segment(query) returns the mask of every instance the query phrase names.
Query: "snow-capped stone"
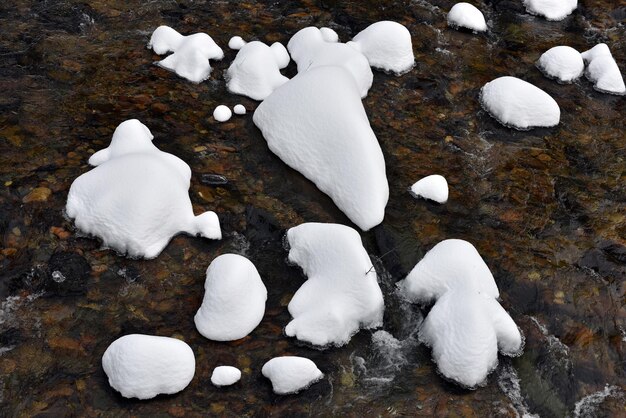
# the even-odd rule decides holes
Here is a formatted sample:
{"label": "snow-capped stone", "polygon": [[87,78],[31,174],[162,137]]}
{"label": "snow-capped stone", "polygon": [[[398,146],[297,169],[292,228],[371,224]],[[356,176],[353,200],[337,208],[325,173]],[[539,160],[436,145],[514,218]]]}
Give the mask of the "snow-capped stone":
{"label": "snow-capped stone", "polygon": [[356,224],[363,230],[368,230],[382,221],[389,194],[383,155],[361,102],[358,89],[349,73],[341,67],[323,66],[301,73],[279,88],[260,104],[254,113],[253,122],[259,127],[271,150],[287,164],[315,183],[319,189],[330,196],[338,207]]}
{"label": "snow-capped stone", "polygon": [[403,25],[399,23],[391,21],[380,21],[372,24],[357,34],[348,45],[358,50],[365,56],[372,67],[398,74],[402,74],[410,70],[414,65],[414,60],[411,36],[407,28]]}
{"label": "snow-capped stone", "polygon": [[228,43],[229,48],[233,50],[240,50],[246,43],[246,42],[242,37],[238,36],[232,36]]}
{"label": "snow-capped stone", "polygon": [[514,356],[520,354],[522,347],[522,337],[515,323],[508,314],[493,297],[471,288],[460,286],[444,293],[435,304],[421,326],[419,332],[419,340],[432,348],[432,354],[440,372],[447,378],[465,387],[474,388],[484,382],[488,374],[497,366],[498,360],[497,355],[498,349],[505,355]]}
{"label": "snow-capped stone", "polygon": [[210,36],[204,33],[198,33],[186,36],[182,35],[170,27],[164,26],[160,26],[153,33],[147,48],[152,48],[157,54],[161,55],[170,52],[174,52],[164,59],[155,63],[156,65],[174,72],[181,77],[193,82],[199,83],[205,80],[209,77],[211,70],[209,59],[214,59],[218,60],[222,59],[224,55],[222,50],[213,40]]}
{"label": "snow-capped stone", "polygon": [[235,254],[223,254],[214,259],[209,266],[206,273],[205,290],[204,298],[201,306],[194,317],[195,326],[201,334],[209,339],[217,341],[227,341],[236,340],[244,337],[254,330],[262,320],[265,310],[265,303],[267,299],[267,291],[253,263],[243,256]]}
{"label": "snow-capped stone", "polygon": [[421,179],[411,186],[410,190],[413,195],[417,197],[422,197],[426,199],[429,199],[442,204],[447,202],[449,193],[448,188],[448,184],[445,178],[440,175],[430,175]]}
{"label": "snow-capped stone", "polygon": [[365,97],[372,84],[373,76],[368,59],[355,48],[351,48],[346,44],[336,42],[339,39],[331,34],[336,34],[332,29],[326,28],[307,27],[302,29],[292,36],[287,46],[292,59],[296,62],[299,74],[323,66],[338,66],[343,68],[351,74],[358,87],[360,97]]}
{"label": "snow-capped stone", "polygon": [[241,376],[241,371],[235,367],[231,366],[217,366],[213,371],[211,377],[211,381],[214,385],[219,387],[224,386],[228,386],[233,384],[240,380]]}
{"label": "snow-capped stone", "polygon": [[362,328],[366,329],[381,326],[384,308],[383,296],[377,281],[377,274],[357,232],[351,228],[337,224],[306,223],[287,230],[287,238],[290,248],[288,259],[302,268],[307,280],[294,295],[288,306],[289,311],[293,318],[285,329],[285,334],[321,347],[331,345],[340,346],[348,343],[351,337]]}
{"label": "snow-capped stone", "polygon": [[467,241],[456,239],[447,239],[435,245],[411,271],[404,280],[399,282],[398,286],[409,300],[419,303],[429,303],[439,298],[448,290],[461,287],[469,287],[468,283],[481,292],[495,299],[500,295],[492,274],[488,267],[474,246]]}
{"label": "snow-capped stone", "polygon": [[115,340],[107,349],[102,358],[102,366],[108,378],[109,384],[127,398],[149,399],[161,394],[172,394],[182,391],[191,381],[195,373],[195,358],[192,349],[184,342],[174,338],[136,334],[130,334]]}
{"label": "snow-capped stone", "polygon": [[524,4],[528,13],[545,17],[547,20],[556,21],[562,20],[573,12],[577,7],[577,0],[524,0]]}
{"label": "snow-capped stone", "polygon": [[476,32],[482,32],[487,30],[487,25],[484,17],[481,11],[472,4],[465,2],[461,2],[454,5],[450,10],[447,16],[448,27],[460,28],[458,27],[469,29]]}
{"label": "snow-capped stone", "polygon": [[606,44],[601,43],[589,50],[582,53],[582,57],[587,64],[586,76],[590,81],[594,83],[594,88],[601,92],[619,95],[626,95],[626,88],[620,70],[611,53],[609,48]]}
{"label": "snow-capped stone", "polygon": [[307,358],[292,356],[283,356],[274,358],[265,363],[262,369],[262,375],[271,380],[274,393],[282,395],[295,393],[307,388],[323,378],[323,374],[317,367],[314,362]]}
{"label": "snow-capped stone", "polygon": [[66,214],[74,220],[78,229],[101,238],[104,245],[133,257],[155,258],[175,235],[181,232],[213,239],[221,239],[221,232],[217,215],[213,212],[207,212],[195,217],[188,192],[190,186],[191,170],[187,164],[174,155],[160,151],[152,143],[153,136],[147,127],[137,120],[128,120],[119,125],[115,131],[109,147],[97,152],[89,159],[89,163],[97,167],[77,178],[71,185],[66,206]]}
{"label": "snow-capped stone", "polygon": [[232,116],[232,111],[227,106],[223,105],[219,105],[214,109],[213,114],[213,116],[216,121],[221,122],[225,122],[229,120]]}
{"label": "snow-capped stone", "polygon": [[486,111],[503,125],[520,130],[526,130],[536,127],[551,127],[557,125],[560,120],[560,108],[554,99],[547,93],[530,83],[514,77],[506,76],[495,79],[481,88],[480,98],[481,104]]}
{"label": "snow-capped stone", "polygon": [[568,46],[556,46],[543,53],[537,62],[537,67],[548,77],[556,79],[562,83],[571,83],[580,77],[584,71],[584,62],[581,54],[575,49]]}
{"label": "snow-capped stone", "polygon": [[245,115],[246,113],[246,109],[242,104],[238,104],[234,106],[233,111],[235,114],[240,115]]}
{"label": "snow-capped stone", "polygon": [[289,80],[280,73],[280,69],[286,67],[290,61],[289,56],[283,45],[277,42],[270,46],[258,41],[253,41],[242,46],[228,69],[225,77],[227,81],[227,87],[230,92],[247,96],[255,100],[263,100],[277,88]]}

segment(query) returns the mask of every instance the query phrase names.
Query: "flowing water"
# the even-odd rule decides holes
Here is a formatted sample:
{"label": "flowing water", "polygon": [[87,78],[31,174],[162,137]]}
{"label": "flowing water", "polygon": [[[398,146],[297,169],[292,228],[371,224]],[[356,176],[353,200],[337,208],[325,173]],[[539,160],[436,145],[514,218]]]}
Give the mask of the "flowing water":
{"label": "flowing water", "polygon": [[[626,151],[624,98],[595,92],[587,80],[564,86],[545,78],[533,64],[551,46],[568,45],[581,51],[606,41],[623,72],[626,64],[626,6],[618,0],[580,0],[578,11],[560,23],[526,15],[521,0],[479,1],[492,29],[486,36],[447,29],[444,16],[452,1],[207,1],[125,0],[39,1],[17,0],[0,4],[0,183],[0,416],[282,416],[582,416],[625,416]],[[226,93],[223,74],[236,53],[228,49],[209,80],[196,86],[152,64],[158,57],[144,47],[153,28],[165,23],[184,33],[207,32],[224,48],[231,36],[285,43],[294,32],[309,25],[334,27],[344,42],[374,21],[389,19],[404,23],[412,34],[417,67],[401,78],[376,72],[373,88],[363,102],[386,159],[391,194],[384,222],[361,237],[377,265],[387,305],[383,330],[361,331],[344,347],[319,352],[282,335],[289,318],[286,305],[304,278],[298,269],[287,264],[282,238],[286,229],[306,221],[350,223],[326,195],[272,154],[250,118],[256,102]],[[115,126],[129,118],[138,118],[154,132],[156,146],[185,160],[193,170],[190,193],[196,212],[216,210],[226,236],[219,242],[178,235],[155,261],[132,260],[118,255],[76,231],[62,213],[71,181],[89,169],[86,162],[91,153],[108,145]],[[425,313],[399,299],[394,286],[433,245],[446,238],[462,238],[474,243],[495,275],[504,305],[526,336],[526,349],[519,358],[504,358],[484,387],[469,392],[445,381],[437,373],[428,349],[417,343],[415,332]],[[193,347],[197,363],[195,379],[184,392],[147,401],[127,400],[110,388],[99,361],[105,349],[116,337],[135,332],[180,337]],[[268,288],[267,312],[261,324],[249,337],[230,343],[209,342],[196,332],[192,318],[202,299],[205,269],[213,258],[228,251],[247,255],[256,265]],[[481,85],[501,75],[513,75],[534,83],[554,97],[562,109],[561,122],[557,128],[517,132],[501,126],[480,109],[478,94]],[[304,355],[315,361],[327,378],[299,395],[277,397],[259,371],[268,358],[288,354]],[[433,172],[445,175],[450,183],[450,200],[444,206],[412,198],[406,189],[418,179]],[[230,363],[244,371],[240,384],[219,390],[208,382],[214,366]],[[250,112],[220,125],[210,116],[216,105],[244,103]],[[226,177],[215,184],[213,173]]]}

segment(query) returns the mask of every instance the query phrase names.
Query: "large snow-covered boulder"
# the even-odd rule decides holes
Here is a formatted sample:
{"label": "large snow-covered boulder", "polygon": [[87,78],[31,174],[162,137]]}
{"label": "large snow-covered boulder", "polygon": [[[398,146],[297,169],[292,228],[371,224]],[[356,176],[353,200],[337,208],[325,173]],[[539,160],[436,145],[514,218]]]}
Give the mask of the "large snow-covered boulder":
{"label": "large snow-covered boulder", "polygon": [[586,76],[590,81],[594,83],[594,88],[601,92],[619,95],[626,95],[626,87],[619,68],[612,55],[609,48],[606,44],[602,43],[595,46],[591,49],[582,53],[582,57],[587,64]]}
{"label": "large snow-covered boulder", "polygon": [[537,67],[548,77],[553,78],[562,83],[571,83],[580,77],[584,71],[584,62],[581,54],[575,49],[568,46],[556,46],[543,53],[537,62]]}
{"label": "large snow-covered boulder", "polygon": [[549,127],[556,126],[560,120],[560,108],[554,99],[547,93],[530,83],[514,77],[505,76],[496,79],[484,85],[480,93],[480,101],[483,108],[503,125],[520,130],[527,130],[536,127]]}
{"label": "large snow-covered boulder", "polygon": [[577,7],[577,0],[524,0],[524,4],[528,13],[545,17],[547,20],[556,21],[562,20],[573,12]]}
{"label": "large snow-covered boulder", "polygon": [[283,356],[274,358],[265,363],[262,369],[262,374],[272,382],[273,391],[277,394],[282,395],[295,393],[307,388],[323,378],[323,374],[317,367],[314,362],[307,358],[292,356]]}
{"label": "large snow-covered boulder", "polygon": [[467,287],[468,283],[481,292],[493,298],[500,297],[493,275],[476,249],[471,243],[458,239],[448,239],[437,244],[420,260],[403,281],[398,282],[398,286],[409,300],[424,304],[429,303],[439,298],[448,290],[460,287]]}
{"label": "large snow-covered boulder", "polygon": [[285,68],[291,60],[284,46],[277,42],[270,46],[258,41],[252,41],[242,46],[235,59],[231,64],[226,73],[227,87],[230,92],[247,96],[255,100],[263,100],[277,88],[289,80],[280,73],[280,69]]}
{"label": "large snow-covered boulder", "polygon": [[235,383],[241,379],[241,371],[235,367],[231,366],[217,366],[213,371],[211,377],[211,381],[213,385],[220,387],[225,386],[229,386]]}
{"label": "large snow-covered boulder", "polygon": [[399,23],[391,21],[380,21],[372,24],[357,34],[348,45],[358,50],[365,56],[372,67],[397,74],[403,74],[410,70],[414,65],[414,59],[411,36],[407,28],[403,25]]}
{"label": "large snow-covered boulder", "polygon": [[324,347],[330,345],[340,346],[348,343],[351,337],[362,328],[375,328],[382,324],[384,305],[382,293],[377,281],[377,274],[367,253],[363,247],[359,234],[352,228],[337,224],[305,223],[288,230],[287,239],[290,249],[288,259],[302,268],[307,280],[294,295],[288,306],[289,311],[293,318],[284,330],[286,334],[315,345]]}
{"label": "large snow-covered boulder", "polygon": [[415,197],[420,197],[434,201],[442,204],[447,202],[449,193],[448,184],[444,176],[438,175],[429,175],[419,180],[411,186],[410,191]]}
{"label": "large snow-covered boulder", "polygon": [[102,358],[102,366],[108,378],[109,384],[127,398],[149,399],[161,394],[172,394],[182,391],[191,381],[195,373],[195,358],[192,349],[184,342],[174,338],[136,334],[130,334],[115,340],[107,349]]}
{"label": "large snow-covered boulder", "polygon": [[319,189],[330,196],[338,207],[356,224],[363,230],[368,230],[382,222],[389,193],[384,158],[360,99],[358,88],[347,71],[340,67],[324,66],[301,73],[279,88],[260,104],[254,113],[253,120],[264,136],[270,149],[287,164],[315,183]]}
{"label": "large snow-covered boulder", "polygon": [[223,254],[214,259],[209,266],[206,273],[205,290],[204,298],[201,306],[194,317],[194,321],[199,332],[206,338],[217,341],[227,341],[236,340],[244,337],[254,330],[262,320],[265,310],[265,303],[267,299],[267,291],[253,263],[243,256],[235,254]]}
{"label": "large snow-covered boulder", "polygon": [[213,40],[208,34],[200,33],[184,36],[168,26],[160,26],[154,31],[148,44],[148,48],[152,48],[157,54],[162,55],[172,51],[173,53],[164,59],[155,63],[157,65],[161,67],[174,72],[181,77],[196,83],[200,83],[208,78],[211,72],[210,59],[221,60],[224,55],[223,51]]}
{"label": "large snow-covered boulder", "polygon": [[482,32],[487,30],[487,25],[484,17],[481,11],[472,4],[465,2],[461,2],[455,4],[450,10],[447,17],[448,26],[455,28],[465,28],[477,32]]}
{"label": "large snow-covered boulder", "polygon": [[190,186],[191,170],[187,164],[174,155],[160,151],[152,143],[153,136],[147,127],[137,120],[128,120],[119,125],[115,131],[109,147],[95,153],[88,162],[97,167],[79,177],[71,184],[66,207],[66,213],[81,231],[99,237],[105,246],[133,257],[153,258],[159,255],[174,235],[182,232],[213,239],[221,239],[219,220],[214,212],[207,212],[195,217],[188,192]]}

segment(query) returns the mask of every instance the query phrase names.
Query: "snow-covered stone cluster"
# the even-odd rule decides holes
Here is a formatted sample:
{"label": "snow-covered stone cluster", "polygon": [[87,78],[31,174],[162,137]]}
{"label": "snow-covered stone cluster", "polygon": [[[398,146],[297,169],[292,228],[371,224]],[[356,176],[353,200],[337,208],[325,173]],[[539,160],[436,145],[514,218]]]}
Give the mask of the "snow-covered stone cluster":
{"label": "snow-covered stone cluster", "polygon": [[594,85],[595,89],[601,92],[619,95],[626,95],[626,87],[619,68],[612,55],[608,46],[604,43],[600,43],[589,50],[581,53],[583,60],[587,63],[586,76]]}
{"label": "snow-covered stone cluster", "polygon": [[274,393],[282,395],[296,393],[307,388],[318,381],[323,378],[323,374],[317,367],[314,362],[307,358],[292,356],[283,356],[274,358],[265,363],[262,369],[262,374],[271,381]]}
{"label": "snow-covered stone cluster", "polygon": [[528,13],[545,17],[547,20],[558,21],[565,19],[569,15],[577,8],[578,0],[524,0],[524,5]]}
{"label": "snow-covered stone cluster", "polygon": [[429,176],[422,178],[411,186],[410,191],[415,197],[420,197],[434,201],[442,204],[447,202],[449,193],[448,184],[444,176],[438,175],[429,175]]}
{"label": "snow-covered stone cluster", "polygon": [[584,63],[582,55],[575,49],[568,46],[556,46],[542,54],[537,63],[537,67],[548,77],[553,78],[562,83],[570,83],[578,79],[584,73]]}
{"label": "snow-covered stone cluster", "polygon": [[487,25],[484,17],[481,11],[472,4],[465,2],[461,2],[454,5],[450,10],[447,16],[448,25],[454,28],[464,28],[469,29],[475,32],[483,32],[487,30]]}

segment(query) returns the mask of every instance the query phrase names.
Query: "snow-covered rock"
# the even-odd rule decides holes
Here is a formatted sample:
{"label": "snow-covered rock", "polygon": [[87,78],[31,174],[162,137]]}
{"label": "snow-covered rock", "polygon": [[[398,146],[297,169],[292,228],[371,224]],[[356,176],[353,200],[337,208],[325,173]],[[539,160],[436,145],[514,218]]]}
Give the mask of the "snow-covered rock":
{"label": "snow-covered rock", "polygon": [[253,41],[244,45],[239,51],[235,59],[231,64],[226,73],[227,87],[230,92],[247,96],[255,100],[263,100],[277,88],[289,80],[280,73],[280,69],[285,68],[291,60],[284,46],[277,42],[270,46],[258,41]]}
{"label": "snow-covered rock", "polygon": [[503,125],[520,130],[526,130],[536,127],[551,127],[557,125],[560,120],[560,108],[554,99],[547,93],[530,83],[514,77],[504,76],[485,84],[481,90],[480,97],[481,104],[486,111]]}
{"label": "snow-covered rock", "polygon": [[442,175],[430,175],[421,179],[411,186],[410,190],[413,195],[417,197],[422,197],[426,199],[429,199],[442,204],[447,202],[449,193],[447,181]]}
{"label": "snow-covered rock", "polygon": [[429,303],[439,298],[447,291],[456,288],[470,286],[495,299],[500,295],[492,274],[488,267],[474,246],[467,241],[456,239],[448,239],[437,244],[420,260],[403,281],[398,282],[398,286],[409,300],[419,303]]}
{"label": "snow-covered rock", "polygon": [[556,21],[562,20],[573,12],[577,7],[577,0],[524,0],[524,4],[528,13],[545,17],[547,20]]}
{"label": "snow-covered rock", "polygon": [[152,48],[157,54],[161,55],[170,52],[174,52],[164,59],[155,63],[156,65],[174,72],[181,77],[193,82],[199,83],[207,79],[211,73],[210,59],[221,60],[224,55],[222,50],[213,40],[210,36],[204,33],[198,33],[186,36],[182,35],[170,27],[165,26],[161,26],[154,31],[148,44],[148,48]]}
{"label": "snow-covered rock", "polygon": [[181,232],[213,239],[222,239],[219,221],[215,212],[206,212],[198,216],[194,216],[188,190],[190,186],[191,170],[187,164],[174,155],[160,151],[152,143],[153,136],[147,127],[135,119],[121,123],[114,132],[110,146],[93,154],[88,163],[97,167],[77,178],[71,185],[66,206],[66,213],[81,231],[101,238],[104,245],[133,257],[155,258],[175,235]]}
{"label": "snow-covered rock", "polygon": [[302,268],[307,280],[294,295],[288,306],[289,311],[293,319],[285,328],[285,334],[318,346],[345,345],[360,328],[375,328],[382,324],[384,305],[383,296],[377,281],[377,274],[357,232],[351,228],[337,224],[306,223],[287,230],[287,240],[290,247],[288,259]]}
{"label": "snow-covered rock", "polygon": [[391,21],[380,21],[372,24],[357,34],[348,45],[358,50],[365,56],[372,67],[397,74],[403,74],[410,70],[414,65],[414,59],[411,36],[407,28],[403,25],[399,23]]}
{"label": "snow-covered rock", "polygon": [[254,330],[262,320],[265,310],[265,304],[267,297],[267,291],[253,263],[246,258],[236,254],[223,254],[214,259],[209,266],[206,273],[205,292],[202,304],[194,318],[195,325],[199,332],[208,339],[219,341],[227,341],[236,340],[244,337]]}
{"label": "snow-covered rock", "polygon": [[213,116],[216,121],[221,122],[225,122],[229,120],[232,116],[232,111],[227,106],[223,105],[219,105],[214,109],[213,114]]}
{"label": "snow-covered rock", "polygon": [[238,36],[232,36],[228,43],[229,48],[233,50],[240,50],[246,43],[246,42],[242,37]]}
{"label": "snow-covered rock", "polygon": [[274,358],[265,363],[262,369],[262,374],[272,382],[273,391],[277,394],[283,395],[295,393],[307,388],[323,378],[323,374],[317,367],[314,362],[306,358],[293,356],[283,356]]}
{"label": "snow-covered rock", "polygon": [[575,49],[568,46],[556,46],[543,53],[537,62],[537,67],[548,77],[553,78],[562,83],[571,83],[580,77],[584,71],[584,62],[581,54]]}
{"label": "snow-covered rock", "polygon": [[246,109],[242,104],[238,104],[234,106],[233,111],[235,114],[240,115],[245,115],[246,113]]}
{"label": "snow-covered rock", "polygon": [[594,83],[594,88],[601,92],[619,95],[626,95],[626,88],[620,70],[611,53],[609,48],[606,44],[602,43],[595,46],[591,49],[582,53],[582,57],[587,64],[586,76],[590,81]]}
{"label": "snow-covered rock", "polygon": [[447,16],[448,27],[449,26],[456,28],[465,28],[477,32],[482,32],[487,30],[487,25],[484,17],[481,11],[472,4],[465,2],[461,2],[454,5],[450,10]]}
{"label": "snow-covered rock", "polygon": [[358,89],[349,73],[341,67],[325,66],[301,73],[279,88],[258,106],[253,117],[254,124],[259,127],[271,150],[287,164],[315,183],[319,189],[330,196],[338,207],[356,224],[363,230],[368,230],[382,221],[389,194],[383,155],[361,102]]}
{"label": "snow-covered rock", "polygon": [[224,386],[228,386],[233,384],[240,380],[241,376],[241,371],[235,367],[231,366],[217,366],[213,371],[211,377],[211,381],[214,385],[219,387]]}
{"label": "snow-covered rock", "polygon": [[173,394],[181,391],[190,383],[195,373],[195,358],[192,349],[184,342],[174,338],[136,334],[130,334],[115,340],[107,349],[102,358],[102,366],[108,378],[109,384],[127,398],[149,399],[161,394]]}

